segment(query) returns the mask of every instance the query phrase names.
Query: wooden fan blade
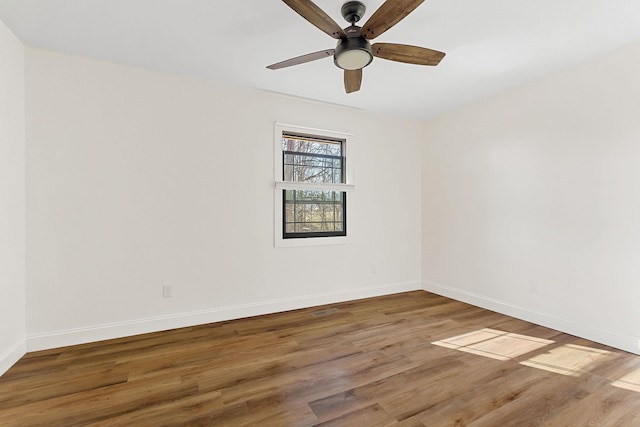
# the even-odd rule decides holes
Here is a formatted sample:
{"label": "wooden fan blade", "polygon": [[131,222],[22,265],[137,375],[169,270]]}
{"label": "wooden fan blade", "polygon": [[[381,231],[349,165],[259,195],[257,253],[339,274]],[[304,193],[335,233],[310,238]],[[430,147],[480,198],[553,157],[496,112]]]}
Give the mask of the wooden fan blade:
{"label": "wooden fan blade", "polygon": [[345,89],[346,93],[350,93],[355,92],[360,90],[362,78],[362,69],[355,70],[344,70],[344,81]]}
{"label": "wooden fan blade", "polygon": [[446,54],[442,52],[426,48],[408,45],[388,43],[376,43],[372,45],[373,56],[385,59],[399,62],[422,65],[434,66],[439,64],[439,63]]}
{"label": "wooden fan blade", "polygon": [[372,39],[379,36],[392,27],[405,17],[421,4],[425,1],[423,0],[388,0],[380,6],[368,20],[362,28],[361,35],[368,39]]}
{"label": "wooden fan blade", "polygon": [[301,64],[328,57],[334,55],[335,49],[329,49],[308,54],[293,58],[280,62],[267,66],[266,68],[274,70]]}
{"label": "wooden fan blade", "polygon": [[346,35],[342,28],[329,16],[326,13],[310,0],[283,0],[288,6],[312,24],[330,36],[336,39],[346,38]]}

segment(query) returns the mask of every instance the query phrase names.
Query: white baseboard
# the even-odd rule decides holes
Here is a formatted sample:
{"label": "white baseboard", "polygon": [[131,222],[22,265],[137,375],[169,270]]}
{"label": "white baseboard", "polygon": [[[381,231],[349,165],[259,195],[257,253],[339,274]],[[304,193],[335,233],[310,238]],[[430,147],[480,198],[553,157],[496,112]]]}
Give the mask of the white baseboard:
{"label": "white baseboard", "polygon": [[640,354],[639,342],[638,338],[596,328],[519,306],[477,294],[432,282],[424,281],[423,289],[430,292],[480,307],[540,325],[626,351],[636,354]]}
{"label": "white baseboard", "polygon": [[21,341],[10,348],[2,354],[0,354],[0,376],[6,372],[21,358],[25,355],[27,350],[27,346],[26,341]]}
{"label": "white baseboard", "polygon": [[333,292],[232,306],[214,308],[205,310],[120,322],[46,333],[29,335],[27,339],[27,351],[35,351],[129,336],[178,328],[236,319],[253,316],[273,313],[353,300],[422,289],[421,282],[407,282],[389,285]]}

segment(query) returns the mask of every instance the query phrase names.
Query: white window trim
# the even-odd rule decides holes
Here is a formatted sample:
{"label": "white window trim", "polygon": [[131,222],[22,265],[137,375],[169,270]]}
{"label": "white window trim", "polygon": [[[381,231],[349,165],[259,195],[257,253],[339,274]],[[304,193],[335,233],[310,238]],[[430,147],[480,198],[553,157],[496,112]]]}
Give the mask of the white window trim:
{"label": "white window trim", "polygon": [[[355,191],[354,144],[354,138],[353,134],[285,124],[276,122],[274,126],[274,247],[295,247],[346,244],[351,243],[353,234],[352,219],[355,212],[353,198],[347,198],[347,205],[346,222],[347,236],[342,236],[289,239],[283,239],[282,198],[283,189],[315,189],[327,191],[338,191],[351,192]],[[282,179],[283,162],[282,155],[282,132],[289,132],[316,135],[339,139],[346,139],[343,148],[343,154],[346,159],[345,183],[307,183],[286,181]]]}

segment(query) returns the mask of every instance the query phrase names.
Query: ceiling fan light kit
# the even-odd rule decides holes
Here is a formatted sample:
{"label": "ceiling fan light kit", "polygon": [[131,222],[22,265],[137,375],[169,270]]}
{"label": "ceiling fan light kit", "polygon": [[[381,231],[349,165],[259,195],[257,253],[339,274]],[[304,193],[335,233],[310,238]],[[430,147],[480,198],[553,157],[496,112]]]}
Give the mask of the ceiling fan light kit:
{"label": "ceiling fan light kit", "polygon": [[[356,26],[346,28],[347,38],[339,41],[334,54],[334,63],[340,68],[344,70],[354,70],[364,68],[372,62],[373,56],[371,45],[364,37],[360,36],[360,28]],[[353,28],[358,33],[354,36],[350,36],[349,30]]]}
{"label": "ceiling fan light kit", "polygon": [[338,41],[335,49],[329,49],[300,56],[270,65],[266,68],[274,70],[313,61],[333,55],[335,65],[344,70],[345,91],[349,93],[359,91],[362,78],[362,69],[370,64],[374,57],[411,64],[435,66],[441,61],[445,53],[426,48],[401,44],[385,43],[378,43],[371,46],[370,40],[380,35],[396,24],[425,0],[387,0],[376,10],[362,28],[354,24],[362,18],[367,8],[361,1],[349,1],[343,4],[341,10],[342,16],[352,25],[343,29],[329,16],[310,0],[282,0],[292,9],[316,27]]}

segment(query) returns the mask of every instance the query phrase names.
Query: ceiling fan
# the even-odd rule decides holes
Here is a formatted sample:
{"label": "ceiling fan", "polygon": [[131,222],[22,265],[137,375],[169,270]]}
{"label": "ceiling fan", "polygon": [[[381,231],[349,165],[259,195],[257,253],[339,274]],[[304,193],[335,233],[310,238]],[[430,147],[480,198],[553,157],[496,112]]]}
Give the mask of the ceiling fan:
{"label": "ceiling fan", "polygon": [[316,27],[338,41],[336,48],[319,51],[293,58],[267,66],[268,69],[274,70],[333,56],[335,65],[344,70],[344,85],[347,93],[358,91],[361,87],[362,69],[371,63],[374,57],[405,63],[435,66],[441,61],[445,53],[427,48],[393,43],[376,43],[372,45],[368,41],[380,35],[395,25],[421,4],[425,0],[386,0],[374,13],[362,27],[355,25],[362,17],[366,9],[364,4],[359,1],[349,1],[343,4],[341,11],[342,15],[351,25],[343,29],[329,16],[310,0],[282,0],[291,8]]}

